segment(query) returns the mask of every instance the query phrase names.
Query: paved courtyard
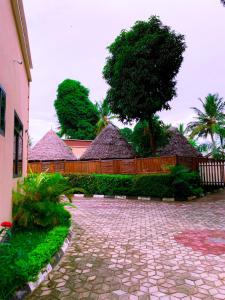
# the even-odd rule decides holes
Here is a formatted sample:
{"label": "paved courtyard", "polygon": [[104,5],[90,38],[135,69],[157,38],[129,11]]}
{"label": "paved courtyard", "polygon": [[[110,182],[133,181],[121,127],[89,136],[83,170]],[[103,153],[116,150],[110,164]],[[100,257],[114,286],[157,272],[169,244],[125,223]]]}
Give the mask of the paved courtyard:
{"label": "paved courtyard", "polygon": [[79,299],[98,300],[129,299],[133,300],[166,299],[225,299],[225,192],[221,193],[197,201],[178,203],[166,203],[150,201],[107,199],[76,199],[77,210],[72,210],[74,222],[74,237],[68,250],[58,266],[50,275],[49,280],[45,281],[28,299],[32,300],[41,299],[46,299],[74,300]]}

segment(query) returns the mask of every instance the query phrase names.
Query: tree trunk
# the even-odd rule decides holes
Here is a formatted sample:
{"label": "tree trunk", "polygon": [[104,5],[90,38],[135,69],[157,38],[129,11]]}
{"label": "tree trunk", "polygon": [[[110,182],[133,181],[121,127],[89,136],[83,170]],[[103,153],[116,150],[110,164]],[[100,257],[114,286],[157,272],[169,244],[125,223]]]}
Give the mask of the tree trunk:
{"label": "tree trunk", "polygon": [[213,148],[214,150],[216,147],[216,146],[213,133],[211,131],[210,134],[212,142]]}
{"label": "tree trunk", "polygon": [[157,149],[156,144],[155,137],[153,131],[154,133],[152,119],[149,119],[149,123],[148,121],[149,126],[149,130],[150,144],[152,153],[155,157]]}

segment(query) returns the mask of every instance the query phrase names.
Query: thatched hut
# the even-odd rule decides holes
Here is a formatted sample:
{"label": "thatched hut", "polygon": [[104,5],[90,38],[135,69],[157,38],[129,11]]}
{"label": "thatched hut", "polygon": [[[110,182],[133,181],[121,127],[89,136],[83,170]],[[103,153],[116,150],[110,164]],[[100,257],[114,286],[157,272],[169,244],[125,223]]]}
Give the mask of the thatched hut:
{"label": "thatched hut", "polygon": [[29,162],[36,161],[67,161],[76,160],[76,158],[73,153],[71,149],[65,144],[63,140],[59,138],[57,134],[52,130],[49,130],[42,138],[33,148],[29,150],[29,153],[28,158]]}
{"label": "thatched hut", "polygon": [[188,141],[175,127],[171,127],[169,130],[169,140],[167,145],[163,148],[158,150],[158,154],[161,156],[172,156],[174,155],[186,157],[199,157],[203,155],[193,147]]}
{"label": "thatched hut", "polygon": [[104,128],[91,144],[85,152],[81,157],[80,159],[83,160],[94,160],[115,159],[127,159],[134,158],[135,154],[133,150],[131,145],[122,137],[118,128],[112,124],[110,124],[105,128]]}

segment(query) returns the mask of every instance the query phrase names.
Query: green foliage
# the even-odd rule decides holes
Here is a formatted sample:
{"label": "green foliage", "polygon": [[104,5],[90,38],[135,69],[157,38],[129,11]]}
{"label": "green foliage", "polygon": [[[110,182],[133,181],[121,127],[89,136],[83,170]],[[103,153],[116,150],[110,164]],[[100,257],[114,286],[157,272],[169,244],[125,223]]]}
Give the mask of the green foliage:
{"label": "green foliage", "polygon": [[57,94],[57,98],[54,103],[56,111],[61,128],[60,133],[61,135],[65,134],[67,137],[77,139],[94,139],[96,135],[96,124],[99,119],[99,114],[96,107],[89,99],[89,90],[82,85],[79,81],[69,79],[65,79],[58,87]]}
{"label": "green foliage", "polygon": [[160,198],[167,197],[172,197],[174,196],[174,192],[171,186],[171,178],[169,174],[158,174],[154,175],[139,175],[134,178],[134,184],[132,190],[132,192],[133,196],[160,197]]}
{"label": "green foliage", "polygon": [[99,174],[87,175],[69,174],[68,176],[71,186],[76,186],[81,188],[85,188],[87,194],[91,195],[92,194],[96,194],[117,195],[123,195],[125,194],[131,189],[132,185],[132,175],[105,175]]}
{"label": "green foliage", "polygon": [[198,196],[202,194],[203,192],[202,188],[200,186],[200,178],[198,173],[196,172],[192,172],[188,169],[185,167],[181,165],[177,165],[177,166],[170,167],[170,172],[171,170],[170,176],[172,179],[171,185],[174,191],[174,194],[175,198],[185,198],[189,196]]}
{"label": "green foliage", "polygon": [[26,228],[41,227],[52,227],[60,225],[70,225],[70,216],[69,212],[65,210],[62,204],[48,201],[44,201],[32,202],[27,201],[21,205],[14,206],[13,213],[13,219],[15,226],[20,227]]}
{"label": "green foliage", "polygon": [[102,130],[103,129],[109,124],[111,120],[115,118],[114,114],[113,116],[112,114],[108,103],[106,99],[103,102],[97,103],[96,104],[97,109],[100,117],[98,123],[97,121],[96,129],[96,133],[99,134]]}
{"label": "green foliage", "polygon": [[17,190],[13,191],[13,217],[15,225],[22,227],[31,227],[35,226],[48,227],[55,226],[61,224],[69,224],[70,214],[64,210],[63,206],[59,203],[60,197],[63,194],[69,197],[78,189],[71,187],[67,179],[60,174],[56,173],[52,174],[41,173],[39,174],[31,174],[27,177],[22,182],[18,182]]}
{"label": "green foliage", "polygon": [[178,128],[177,126],[178,131],[181,135],[185,136],[186,130],[186,129],[183,123],[178,124]]}
{"label": "green foliage", "polygon": [[[134,128],[132,137],[132,141],[133,147],[136,152],[139,156],[146,157],[153,155],[154,153],[152,146],[150,143],[150,132],[149,125],[147,121],[139,121]],[[154,116],[152,119],[152,130],[151,132],[154,138],[156,146],[156,148],[160,148],[166,145],[168,141],[168,128],[164,124],[159,118],[158,116]]]}
{"label": "green foliage", "polygon": [[133,140],[132,139],[133,132],[132,129],[131,129],[127,127],[120,129],[120,132],[123,137],[127,140],[127,142],[132,144]]}
{"label": "green foliage", "polygon": [[209,148],[209,145],[206,143],[198,143],[197,140],[189,138],[188,137],[188,142],[197,150],[202,153],[203,152],[207,152]]}
{"label": "green foliage", "polygon": [[183,53],[185,49],[184,36],[176,33],[168,27],[163,25],[158,17],[154,16],[147,21],[139,21],[128,31],[123,30],[115,40],[108,48],[110,54],[103,70],[103,75],[110,87],[107,94],[107,100],[113,113],[119,116],[120,121],[130,122],[134,120],[147,120],[151,131],[150,123],[153,116],[157,111],[170,108],[169,103],[176,94],[176,82],[175,78],[181,65],[183,58]]}
{"label": "green foliage", "polygon": [[0,300],[10,300],[15,290],[21,288],[27,281],[35,280],[37,275],[43,266],[44,267],[50,261],[52,256],[56,253],[63,243],[68,233],[69,229],[67,226],[60,226],[50,230],[18,230],[14,230],[9,244],[0,243],[0,271],[1,275],[0,280]]}
{"label": "green foliage", "polygon": [[[150,142],[150,135],[149,122],[145,120],[141,121],[139,121],[135,126],[133,130],[133,132],[130,128],[126,128],[120,129],[120,131],[123,137],[130,143],[137,154],[138,156],[143,157],[148,157],[154,155],[154,152],[152,146]],[[165,146],[168,142],[168,136],[169,138],[168,129],[169,126],[166,126],[159,118],[159,116],[155,115],[152,118],[152,128],[151,133],[155,140],[155,144],[156,148],[160,148]]]}
{"label": "green foliage", "polygon": [[[219,128],[224,128],[225,123],[224,118],[225,120],[225,102],[222,97],[221,99],[218,94],[209,94],[204,101],[199,99],[203,107],[202,111],[195,107],[192,108],[196,114],[195,121],[189,123],[187,128],[190,133],[190,138],[196,137],[201,139],[201,137],[206,138],[210,135],[212,142],[212,148],[216,148],[215,133],[219,132]],[[220,144],[223,144],[223,137]],[[221,134],[219,134],[219,135],[221,139]]]}
{"label": "green foliage", "polygon": [[72,174],[68,175],[71,185],[83,188],[86,190],[88,195],[96,194],[113,195],[141,196],[162,197],[174,197],[174,196],[183,198],[183,197],[195,195],[200,193],[200,183],[198,174],[191,172],[186,171],[182,173],[183,179],[187,184],[186,188],[183,194],[183,190],[180,187],[184,188],[184,184],[179,186],[176,175],[174,170],[172,175],[168,174],[146,175],[116,175],[98,174],[86,175]]}
{"label": "green foliage", "polygon": [[14,204],[18,205],[26,202],[49,201],[54,202],[58,202],[60,195],[65,194],[70,195],[73,191],[67,179],[59,173],[47,174],[49,173],[41,173],[37,174],[31,173],[22,181],[17,183],[17,190],[13,190],[13,198]]}

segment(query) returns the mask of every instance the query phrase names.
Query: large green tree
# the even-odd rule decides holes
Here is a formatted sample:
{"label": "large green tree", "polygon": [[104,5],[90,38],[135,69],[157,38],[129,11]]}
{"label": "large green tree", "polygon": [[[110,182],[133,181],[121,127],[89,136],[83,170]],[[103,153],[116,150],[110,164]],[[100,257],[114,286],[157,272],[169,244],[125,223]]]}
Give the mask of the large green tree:
{"label": "large green tree", "polygon": [[[133,132],[132,139],[132,143],[133,147],[138,155],[144,157],[146,157],[151,156],[155,154],[151,144],[150,143],[150,132],[149,125],[148,121],[144,120],[140,120],[135,126]],[[152,134],[155,141],[156,147],[156,149],[164,147],[168,142],[168,127],[170,126],[167,126],[161,121],[157,115],[154,115],[152,119],[152,129],[151,134]]]}
{"label": "large green tree", "polygon": [[158,111],[170,108],[169,102],[176,94],[176,77],[181,65],[185,48],[184,36],[173,31],[167,26],[164,26],[158,17],[154,16],[147,21],[139,21],[128,31],[123,30],[115,40],[108,48],[110,54],[103,70],[103,75],[110,87],[107,93],[107,100],[111,109],[119,118],[123,122],[127,122],[143,120],[147,120],[150,133],[150,143],[154,153],[156,150],[156,145],[153,134],[153,115]]}
{"label": "large green tree", "polygon": [[79,139],[94,139],[96,135],[96,125],[99,119],[99,115],[98,111],[96,107],[89,99],[89,90],[85,87],[78,81],[69,79],[67,79],[60,83],[57,90],[57,98],[54,103],[61,130],[60,131],[60,135],[65,135],[70,138]]}

